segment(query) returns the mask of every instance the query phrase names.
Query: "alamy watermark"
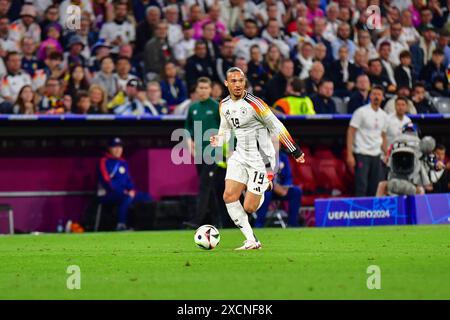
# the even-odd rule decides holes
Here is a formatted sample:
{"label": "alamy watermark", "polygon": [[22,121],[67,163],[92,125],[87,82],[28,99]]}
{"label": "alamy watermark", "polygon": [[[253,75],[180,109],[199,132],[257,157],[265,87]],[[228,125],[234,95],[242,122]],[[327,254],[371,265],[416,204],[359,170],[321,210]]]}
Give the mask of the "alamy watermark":
{"label": "alamy watermark", "polygon": [[66,285],[67,289],[72,290],[80,290],[81,288],[81,270],[79,266],[77,265],[71,265],[67,267],[66,272],[69,275],[66,281]]}
{"label": "alamy watermark", "polygon": [[368,265],[366,272],[369,276],[367,279],[366,284],[368,289],[371,290],[375,290],[373,289],[380,290],[381,288],[381,270],[379,266],[375,265],[370,265],[369,267]]}
{"label": "alamy watermark", "polygon": [[378,30],[382,29],[381,12],[381,10],[379,6],[375,5],[371,5],[366,8],[366,9],[365,13],[367,17],[366,21],[366,25],[369,30]]}
{"label": "alamy watermark", "polygon": [[79,6],[75,5],[69,5],[66,10],[66,17],[64,25],[64,27],[70,31],[76,31],[81,29],[81,9]]}

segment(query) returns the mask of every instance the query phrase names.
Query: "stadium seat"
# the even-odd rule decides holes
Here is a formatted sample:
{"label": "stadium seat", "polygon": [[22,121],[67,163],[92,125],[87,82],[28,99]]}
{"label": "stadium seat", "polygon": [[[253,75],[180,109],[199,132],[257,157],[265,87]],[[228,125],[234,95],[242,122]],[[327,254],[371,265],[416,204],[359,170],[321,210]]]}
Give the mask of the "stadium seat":
{"label": "stadium seat", "polygon": [[293,178],[293,183],[300,186],[303,192],[316,192],[317,186],[313,173],[312,164],[316,161],[311,157],[307,157],[305,163],[300,165],[290,156],[290,161]]}
{"label": "stadium seat", "polygon": [[336,159],[336,157],[333,153],[330,148],[326,147],[318,147],[314,152],[314,157],[318,159]]}
{"label": "stadium seat", "polygon": [[446,114],[450,113],[450,98],[444,97],[437,97],[433,99],[433,101],[435,105],[437,110],[442,114]]}
{"label": "stadium seat", "polygon": [[336,111],[340,114],[347,114],[347,103],[342,98],[333,96],[332,98],[335,103],[336,107]]}
{"label": "stadium seat", "polygon": [[313,171],[319,188],[329,191],[337,190],[341,192],[341,193],[345,193],[347,188],[342,178],[339,174],[336,168],[339,166],[342,166],[342,160],[336,159],[317,159],[313,165]]}

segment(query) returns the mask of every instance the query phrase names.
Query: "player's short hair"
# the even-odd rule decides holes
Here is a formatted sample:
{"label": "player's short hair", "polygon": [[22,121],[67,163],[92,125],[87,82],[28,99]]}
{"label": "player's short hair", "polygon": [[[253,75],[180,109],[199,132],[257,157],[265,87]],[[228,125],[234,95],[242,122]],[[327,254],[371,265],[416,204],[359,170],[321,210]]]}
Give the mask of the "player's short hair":
{"label": "player's short hair", "polygon": [[244,24],[251,23],[255,25],[257,25],[257,21],[256,20],[251,18],[248,18],[244,20]]}
{"label": "player's short hair", "polygon": [[435,150],[443,150],[445,153],[446,149],[445,145],[444,145],[440,143],[436,144]]}
{"label": "player's short hair", "polygon": [[81,100],[82,99],[86,98],[90,98],[88,91],[84,90],[80,90],[76,95],[76,104],[78,104]]}
{"label": "player's short hair", "polygon": [[408,99],[406,97],[402,96],[398,96],[395,101],[396,105],[398,101],[404,101],[406,105],[407,103],[408,105]]}
{"label": "player's short hair", "polygon": [[10,58],[11,57],[15,55],[16,55],[20,56],[21,54],[17,51],[8,51],[4,59],[5,62],[8,62]]}
{"label": "player's short hair", "polygon": [[200,77],[199,79],[198,77],[196,84],[196,88],[199,84],[203,83],[208,84],[210,86],[212,86],[212,80],[211,82],[210,78],[206,77]]}
{"label": "player's short hair", "polygon": [[228,78],[228,75],[231,73],[239,72],[240,73],[245,77],[245,75],[243,71],[238,67],[232,67],[228,69],[226,73],[226,78]]}
{"label": "player's short hair", "polygon": [[415,89],[421,87],[421,88],[426,89],[426,86],[424,82],[422,81],[418,81],[414,84],[413,89]]}
{"label": "player's short hair", "polygon": [[383,87],[380,85],[373,85],[371,89],[371,92],[375,90],[383,91],[382,92],[384,95],[384,91],[385,91]]}
{"label": "player's short hair", "polygon": [[368,62],[368,64],[369,66],[376,62],[379,62],[381,64],[382,62],[380,58],[372,58],[374,59],[370,59]]}
{"label": "player's short hair", "polygon": [[410,52],[406,50],[403,50],[399,55],[399,59],[405,58],[407,57],[411,58],[412,56]]}

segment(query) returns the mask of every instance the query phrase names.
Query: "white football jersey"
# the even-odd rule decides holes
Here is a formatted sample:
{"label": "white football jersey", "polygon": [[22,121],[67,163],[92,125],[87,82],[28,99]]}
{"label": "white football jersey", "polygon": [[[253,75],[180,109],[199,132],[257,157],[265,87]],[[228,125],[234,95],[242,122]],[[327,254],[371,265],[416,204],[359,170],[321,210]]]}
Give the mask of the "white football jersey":
{"label": "white football jersey", "polygon": [[228,141],[230,129],[234,131],[237,141],[236,149],[232,156],[235,159],[252,167],[270,167],[273,172],[276,164],[275,157],[275,150],[270,136],[276,136],[284,147],[297,158],[301,155],[301,151],[279,119],[275,116],[265,102],[261,99],[247,92],[241,99],[234,101],[228,96],[220,102],[220,113],[221,121],[219,131],[219,135],[224,135]]}

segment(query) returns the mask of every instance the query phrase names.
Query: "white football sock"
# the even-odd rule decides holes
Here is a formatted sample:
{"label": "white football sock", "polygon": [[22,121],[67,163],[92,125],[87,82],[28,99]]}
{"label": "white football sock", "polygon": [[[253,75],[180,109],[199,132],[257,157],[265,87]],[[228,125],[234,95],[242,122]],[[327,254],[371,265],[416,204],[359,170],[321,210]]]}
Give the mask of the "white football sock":
{"label": "white football sock", "polygon": [[261,207],[264,202],[265,199],[264,194],[265,193],[263,193],[260,199],[259,205],[258,206],[256,210],[257,211],[258,211],[260,207]]}
{"label": "white football sock", "polygon": [[256,241],[252,228],[249,222],[248,216],[239,200],[234,202],[226,204],[227,210],[231,218],[235,224],[241,231],[243,233],[247,240]]}

